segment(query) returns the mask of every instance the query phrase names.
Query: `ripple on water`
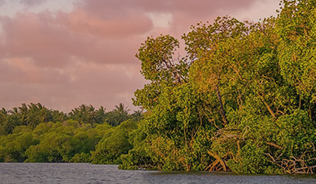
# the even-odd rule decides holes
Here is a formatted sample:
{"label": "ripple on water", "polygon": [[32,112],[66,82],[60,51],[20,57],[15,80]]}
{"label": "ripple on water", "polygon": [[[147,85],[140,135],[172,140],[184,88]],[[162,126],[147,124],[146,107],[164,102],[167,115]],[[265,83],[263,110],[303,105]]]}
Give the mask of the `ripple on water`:
{"label": "ripple on water", "polygon": [[170,172],[148,171],[138,170],[140,171],[134,171],[118,170],[116,165],[101,165],[83,164],[61,163],[0,163],[0,184],[15,184],[19,183],[32,184],[46,183],[53,184],[61,183],[74,184],[136,184],[142,183],[155,184],[165,184],[163,183],[174,184],[178,183],[185,184],[198,184],[202,183],[219,184],[235,183],[236,184],[259,184],[263,183],[268,184],[316,184],[316,176],[298,176],[276,175],[239,175],[224,173],[196,172]]}

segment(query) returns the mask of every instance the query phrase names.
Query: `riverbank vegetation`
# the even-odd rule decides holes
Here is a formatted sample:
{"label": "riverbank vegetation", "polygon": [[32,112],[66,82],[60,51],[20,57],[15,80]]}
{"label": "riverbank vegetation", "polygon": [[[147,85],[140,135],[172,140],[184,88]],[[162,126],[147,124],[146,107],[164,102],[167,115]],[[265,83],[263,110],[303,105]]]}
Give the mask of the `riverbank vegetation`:
{"label": "riverbank vegetation", "polygon": [[157,169],[165,171],[232,171],[236,173],[292,174],[297,173],[316,173],[316,0],[283,0],[281,9],[278,16],[264,19],[256,23],[239,21],[228,16],[218,18],[212,23],[201,23],[191,27],[191,31],[183,35],[187,55],[182,58],[177,56],[176,52],[180,45],[178,40],[169,35],[162,35],[156,38],[150,37],[142,44],[136,56],[141,62],[141,74],[150,82],[135,92],[134,105],[144,107],[145,113],[128,114],[122,104],[107,114],[103,108],[98,109],[83,105],[67,114],[47,109],[39,104],[22,105],[9,111],[3,109],[0,113],[0,161],[53,162],[89,162],[101,164],[108,163],[120,163],[119,169]]}
{"label": "riverbank vegetation", "polygon": [[128,110],[123,104],[119,104],[115,109],[107,113],[103,107],[96,109],[92,106],[84,105],[74,109],[68,114],[54,110],[50,110],[40,104],[32,104],[22,104],[22,106],[7,110],[3,108],[0,112],[0,162],[87,162],[107,164],[108,163],[120,164],[120,155],[126,153],[132,146],[128,141],[128,133],[137,127],[136,123],[142,118],[141,112],[137,111],[128,115]]}
{"label": "riverbank vegetation", "polygon": [[150,37],[142,44],[136,57],[141,61],[142,73],[145,78],[151,82],[135,92],[134,104],[143,107],[148,110],[139,128],[129,137],[134,148],[120,158],[124,161],[119,168],[131,169],[140,167],[149,168],[157,168],[161,170],[190,170],[231,171],[238,173],[314,173],[316,169],[316,13],[316,0],[284,0],[278,16],[264,19],[257,23],[241,22],[228,16],[218,18],[212,23],[201,23],[191,27],[191,31],[181,36],[185,43],[187,55],[182,58],[174,57],[179,45],[179,41],[169,35],[162,35],[156,38]]}

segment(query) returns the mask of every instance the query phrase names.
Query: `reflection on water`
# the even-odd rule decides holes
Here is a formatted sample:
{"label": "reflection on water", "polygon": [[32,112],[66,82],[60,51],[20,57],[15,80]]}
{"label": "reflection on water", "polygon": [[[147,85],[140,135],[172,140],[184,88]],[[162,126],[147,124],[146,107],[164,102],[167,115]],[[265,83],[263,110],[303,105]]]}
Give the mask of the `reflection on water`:
{"label": "reflection on water", "polygon": [[162,184],[166,183],[171,184],[179,183],[184,184],[197,184],[201,183],[220,184],[234,183],[237,184],[276,184],[274,183],[283,184],[316,184],[316,176],[306,176],[266,175],[239,175],[228,173],[193,172],[170,172],[148,171],[134,171],[118,170],[116,165],[103,165],[81,164],[57,163],[0,163],[0,184],[19,184],[17,183],[33,184],[45,183],[52,184],[58,183],[67,184],[128,184],[153,183]]}

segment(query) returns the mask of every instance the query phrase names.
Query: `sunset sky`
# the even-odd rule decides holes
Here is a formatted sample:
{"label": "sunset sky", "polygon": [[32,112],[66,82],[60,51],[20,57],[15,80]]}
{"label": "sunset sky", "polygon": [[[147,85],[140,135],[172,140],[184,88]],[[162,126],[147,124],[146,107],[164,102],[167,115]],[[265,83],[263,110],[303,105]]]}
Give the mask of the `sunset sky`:
{"label": "sunset sky", "polygon": [[146,82],[140,73],[140,62],[134,57],[140,45],[149,35],[157,36],[161,34],[169,34],[179,39],[182,34],[190,31],[190,26],[202,21],[212,21],[218,16],[228,15],[243,20],[257,21],[261,18],[276,15],[275,11],[279,8],[279,0],[0,0],[0,107],[8,109],[19,106],[23,103],[41,103],[48,108],[68,112],[72,109],[82,104],[92,105],[98,108],[102,105],[109,111],[113,109],[116,104],[123,103],[132,110],[138,109],[133,107],[131,99],[135,90],[142,88]]}

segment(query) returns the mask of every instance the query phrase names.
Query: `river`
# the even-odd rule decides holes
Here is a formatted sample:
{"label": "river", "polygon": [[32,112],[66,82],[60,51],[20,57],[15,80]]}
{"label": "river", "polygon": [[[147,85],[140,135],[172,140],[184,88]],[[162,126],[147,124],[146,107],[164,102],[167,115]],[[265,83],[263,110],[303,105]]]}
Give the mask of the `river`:
{"label": "river", "polygon": [[62,163],[0,163],[0,183],[3,184],[66,184],[174,184],[178,183],[183,184],[198,184],[202,183],[217,184],[228,184],[232,183],[237,184],[307,184],[316,184],[316,176],[309,176],[269,175],[238,175],[230,173],[191,172],[170,172],[150,171],[136,170],[138,171],[118,170],[116,165],[96,165],[81,163],[82,164]]}

